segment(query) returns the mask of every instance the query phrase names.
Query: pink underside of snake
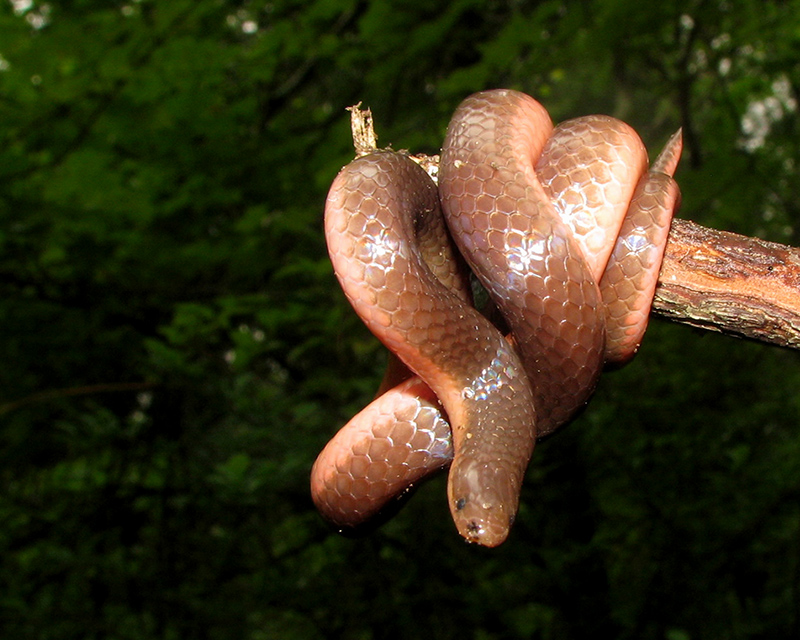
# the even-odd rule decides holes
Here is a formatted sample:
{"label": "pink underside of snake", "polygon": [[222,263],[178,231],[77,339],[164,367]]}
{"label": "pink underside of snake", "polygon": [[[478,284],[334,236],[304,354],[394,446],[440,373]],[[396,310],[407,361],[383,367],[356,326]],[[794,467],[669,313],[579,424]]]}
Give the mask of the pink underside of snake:
{"label": "pink underside of snake", "polygon": [[[516,513],[522,480],[536,440],[563,425],[588,401],[604,362],[625,363],[637,351],[644,331],[671,218],[680,196],[672,176],[680,155],[680,137],[676,134],[648,173],[645,147],[630,126],[607,116],[591,116],[563,123],[554,132],[546,111],[533,99],[519,92],[499,90],[472,95],[459,107],[448,130],[439,171],[439,197],[427,175],[408,158],[393,152],[380,152],[355,160],[336,177],[326,204],[326,234],[333,266],[348,298],[369,328],[417,375],[378,397],[341,430],[321,453],[312,470],[312,496],[323,515],[339,527],[361,525],[412,485],[451,463],[447,495],[457,530],[468,540],[493,547],[505,540]],[[438,212],[439,199],[456,245],[501,312],[511,332],[507,339],[470,305],[468,286]]]}

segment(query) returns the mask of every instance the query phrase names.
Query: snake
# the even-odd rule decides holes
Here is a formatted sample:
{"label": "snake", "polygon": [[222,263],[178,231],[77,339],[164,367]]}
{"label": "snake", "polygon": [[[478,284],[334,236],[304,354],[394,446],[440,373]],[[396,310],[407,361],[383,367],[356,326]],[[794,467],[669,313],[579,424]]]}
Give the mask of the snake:
{"label": "snake", "polygon": [[[354,529],[378,517],[429,476],[449,466],[447,493],[451,516],[460,535],[469,542],[493,548],[505,541],[516,517],[522,483],[537,441],[557,431],[587,405],[604,367],[625,365],[642,342],[672,216],[680,202],[680,191],[673,177],[682,150],[679,130],[650,167],[642,139],[628,124],[606,115],[584,116],[554,126],[546,109],[531,96],[508,88],[473,93],[460,104],[447,127],[436,182],[406,153],[380,149],[351,161],[333,180],[325,205],[325,236],[334,272],[349,302],[366,325],[394,356],[378,396],[329,440],[311,471],[311,496],[322,515],[341,530]],[[483,309],[477,310],[473,295],[475,279],[489,297]]]}

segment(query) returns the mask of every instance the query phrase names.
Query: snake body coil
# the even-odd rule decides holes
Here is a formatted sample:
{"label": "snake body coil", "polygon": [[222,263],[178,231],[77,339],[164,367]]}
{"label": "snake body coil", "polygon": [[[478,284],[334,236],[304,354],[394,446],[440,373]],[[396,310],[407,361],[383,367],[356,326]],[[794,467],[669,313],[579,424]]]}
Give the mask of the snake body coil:
{"label": "snake body coil", "polygon": [[[312,472],[312,494],[320,511],[338,526],[354,526],[371,517],[405,489],[452,460],[448,484],[449,505],[458,530],[468,540],[493,547],[505,540],[516,513],[522,480],[536,440],[567,422],[589,399],[604,361],[624,362],[639,348],[671,218],[680,195],[672,176],[681,150],[677,134],[648,173],[645,148],[631,127],[609,117],[595,116],[566,122],[554,131],[544,107],[520,92],[500,90],[475,94],[461,104],[450,123],[442,152],[438,193],[431,179],[409,157],[393,152],[377,152],[351,162],[335,179],[326,202],[326,236],[333,266],[347,297],[369,328],[416,376],[379,397],[340,431],[319,456]],[[468,285],[450,238],[500,310],[511,334],[504,336],[471,305]]]}

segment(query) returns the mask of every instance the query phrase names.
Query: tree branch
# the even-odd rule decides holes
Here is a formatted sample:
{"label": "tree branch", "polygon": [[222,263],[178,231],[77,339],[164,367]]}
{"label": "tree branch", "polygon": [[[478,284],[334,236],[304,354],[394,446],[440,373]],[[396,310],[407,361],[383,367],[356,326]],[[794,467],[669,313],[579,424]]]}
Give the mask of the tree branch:
{"label": "tree branch", "polygon": [[713,230],[685,220],[675,219],[672,224],[653,305],[654,313],[685,324],[800,350],[800,249],[728,232]]}
{"label": "tree branch", "polygon": [[[675,218],[672,223],[651,312],[677,322],[727,334],[800,350],[800,249],[728,232],[710,229],[689,221]],[[363,155],[377,148],[371,113],[356,106],[350,107],[352,132],[357,155]],[[435,180],[438,170],[438,156],[412,156]]]}

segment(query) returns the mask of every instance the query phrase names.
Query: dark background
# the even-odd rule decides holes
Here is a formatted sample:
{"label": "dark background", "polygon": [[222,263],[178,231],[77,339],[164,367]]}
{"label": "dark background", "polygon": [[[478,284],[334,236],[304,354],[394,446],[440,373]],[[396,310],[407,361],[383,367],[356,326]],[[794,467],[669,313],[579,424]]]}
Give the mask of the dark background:
{"label": "dark background", "polygon": [[541,99],[556,121],[588,113],[610,113],[634,125],[653,154],[679,125],[684,127],[686,152],[677,177],[684,193],[681,215],[705,225],[800,246],[798,96],[800,85],[800,3],[775,1],[646,3],[637,0],[555,1],[155,0],[47,2],[18,0],[0,3],[0,631],[6,638],[48,640],[79,638],[142,639],[624,638],[677,640],[799,637],[800,628],[800,360],[797,353],[654,321],[638,358],[625,370],[605,376],[589,409],[571,427],[536,449],[512,537],[496,551],[466,546],[449,520],[442,477],[424,486],[400,515],[369,537],[348,540],[331,531],[315,513],[307,491],[310,465],[329,436],[372,397],[386,356],[348,306],[333,277],[322,235],[322,204],[333,175],[353,157],[346,106],[362,101],[374,111],[380,144],[436,153],[452,110],[471,91],[499,87],[519,88]]}

